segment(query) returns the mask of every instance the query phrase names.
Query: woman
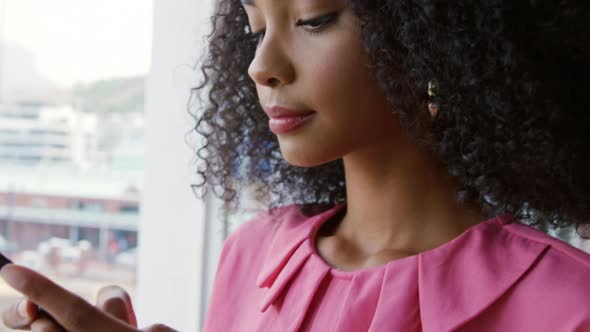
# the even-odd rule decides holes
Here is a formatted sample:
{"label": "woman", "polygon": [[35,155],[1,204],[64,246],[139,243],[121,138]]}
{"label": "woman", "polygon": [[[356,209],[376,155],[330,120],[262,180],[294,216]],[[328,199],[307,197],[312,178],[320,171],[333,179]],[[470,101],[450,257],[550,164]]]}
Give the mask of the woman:
{"label": "woman", "polygon": [[[590,255],[533,228],[573,225],[585,236],[590,178],[585,172],[590,164],[586,153],[590,123],[584,96],[590,71],[590,5],[580,1],[540,1],[340,0],[221,0],[216,12],[203,85],[195,89],[208,88],[209,107],[197,115],[196,130],[207,139],[198,154],[204,161],[202,189],[212,189],[232,207],[239,206],[241,191],[254,190],[269,209],[234,231],[224,243],[205,324],[207,331],[590,331]],[[44,296],[30,296],[59,319],[64,319]],[[18,272],[16,266],[1,270],[3,276]],[[96,318],[105,312],[87,309]]]}

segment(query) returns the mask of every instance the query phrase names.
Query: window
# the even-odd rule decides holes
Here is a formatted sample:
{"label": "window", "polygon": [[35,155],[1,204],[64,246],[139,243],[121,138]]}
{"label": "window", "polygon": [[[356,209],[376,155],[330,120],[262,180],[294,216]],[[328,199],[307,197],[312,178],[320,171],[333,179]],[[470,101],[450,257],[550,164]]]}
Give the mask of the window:
{"label": "window", "polygon": [[[93,303],[98,289],[109,284],[117,284],[127,289],[137,303],[137,270],[140,211],[139,207],[144,181],[144,149],[145,87],[151,59],[153,0],[109,0],[97,1],[55,0],[44,2],[29,0],[0,0],[0,250],[16,262],[51,275],[54,280]],[[20,296],[7,287],[0,287],[0,311]],[[161,238],[158,246],[166,246]]]}

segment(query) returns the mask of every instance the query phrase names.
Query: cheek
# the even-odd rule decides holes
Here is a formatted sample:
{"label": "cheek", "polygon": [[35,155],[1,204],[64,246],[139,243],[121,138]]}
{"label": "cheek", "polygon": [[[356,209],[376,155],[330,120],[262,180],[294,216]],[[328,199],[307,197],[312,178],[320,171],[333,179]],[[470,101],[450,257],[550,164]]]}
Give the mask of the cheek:
{"label": "cheek", "polygon": [[315,120],[299,135],[279,137],[282,154],[289,163],[299,166],[313,166],[331,161],[342,157],[369,144],[388,144],[399,134],[398,121],[387,108],[385,95],[379,87],[373,73],[368,69],[366,57],[359,38],[353,29],[343,29],[336,33],[312,39],[307,38],[299,40],[290,51],[293,58],[298,80],[293,88],[302,99],[306,106],[318,112]]}
{"label": "cheek", "polygon": [[350,144],[347,139],[359,143],[363,141],[381,138],[383,133],[391,133],[391,128],[397,123],[396,119],[387,108],[385,95],[379,87],[373,74],[368,68],[366,58],[359,41],[351,40],[332,47],[330,51],[318,52],[314,57],[314,62],[310,64],[308,74],[311,90],[308,91],[308,95],[313,96],[313,106],[320,112],[322,123],[327,133],[331,131],[334,136],[346,136],[337,138],[343,144]]}
{"label": "cheek", "polygon": [[314,77],[314,85],[321,89],[315,90],[322,93],[315,96],[317,98],[326,101],[346,101],[354,99],[361,98],[360,103],[368,93],[373,95],[374,82],[364,62],[355,54],[350,54],[337,57],[326,56],[322,62],[317,65],[313,73]]}

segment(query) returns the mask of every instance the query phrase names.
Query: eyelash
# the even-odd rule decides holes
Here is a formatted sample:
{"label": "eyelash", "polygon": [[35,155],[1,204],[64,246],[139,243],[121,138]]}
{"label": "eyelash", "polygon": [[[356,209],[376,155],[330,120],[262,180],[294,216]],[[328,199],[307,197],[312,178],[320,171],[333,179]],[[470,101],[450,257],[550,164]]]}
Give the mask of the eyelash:
{"label": "eyelash", "polygon": [[[321,33],[328,25],[332,23],[337,19],[339,12],[332,13],[315,18],[306,20],[297,20],[295,24],[297,26],[306,26],[310,25],[319,24],[319,27],[315,27],[310,29],[302,29],[307,33],[313,35]],[[258,44],[261,42],[265,34],[265,29],[255,32],[250,33],[254,41]]]}

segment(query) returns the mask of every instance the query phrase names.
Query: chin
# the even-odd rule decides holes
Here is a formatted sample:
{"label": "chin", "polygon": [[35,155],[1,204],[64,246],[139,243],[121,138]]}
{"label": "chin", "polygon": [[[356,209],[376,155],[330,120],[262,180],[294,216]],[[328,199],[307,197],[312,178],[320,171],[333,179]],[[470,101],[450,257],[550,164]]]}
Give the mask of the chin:
{"label": "chin", "polygon": [[300,167],[313,167],[321,165],[332,161],[340,158],[342,156],[336,156],[333,158],[329,158],[329,156],[333,155],[324,150],[319,149],[317,144],[312,148],[308,149],[302,148],[294,149],[290,149],[281,144],[281,153],[286,162],[293,166]]}
{"label": "chin", "polygon": [[300,158],[294,158],[284,157],[285,161],[291,165],[291,166],[300,167],[312,167],[317,166],[323,164],[321,163],[320,163]]}

